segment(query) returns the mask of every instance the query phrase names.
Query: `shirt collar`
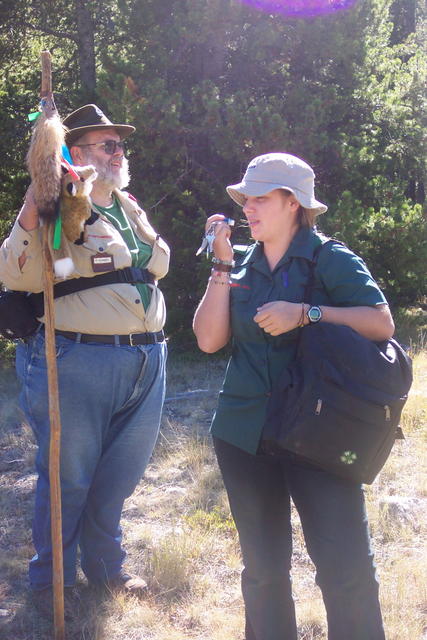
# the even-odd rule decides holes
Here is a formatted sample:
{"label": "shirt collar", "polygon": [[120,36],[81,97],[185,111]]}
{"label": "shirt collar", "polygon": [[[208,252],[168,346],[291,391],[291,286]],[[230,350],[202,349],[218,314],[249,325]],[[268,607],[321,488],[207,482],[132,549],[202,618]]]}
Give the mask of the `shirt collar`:
{"label": "shirt collar", "polygon": [[294,237],[287,251],[281,260],[285,259],[298,257],[307,259],[312,262],[315,249],[322,242],[315,230],[309,227],[301,227]]}
{"label": "shirt collar", "polygon": [[258,242],[253,243],[255,244],[249,246],[243,259],[240,264],[245,265],[249,263],[253,263],[259,261],[263,256],[263,248],[262,243]]}
{"label": "shirt collar", "polygon": [[[278,267],[291,258],[304,258],[312,262],[315,249],[320,244],[321,240],[319,236],[313,228],[305,227],[301,227],[294,236],[288,249],[277,265]],[[243,260],[240,264],[242,265],[250,263],[260,263],[265,260],[262,243],[258,242],[249,247]]]}

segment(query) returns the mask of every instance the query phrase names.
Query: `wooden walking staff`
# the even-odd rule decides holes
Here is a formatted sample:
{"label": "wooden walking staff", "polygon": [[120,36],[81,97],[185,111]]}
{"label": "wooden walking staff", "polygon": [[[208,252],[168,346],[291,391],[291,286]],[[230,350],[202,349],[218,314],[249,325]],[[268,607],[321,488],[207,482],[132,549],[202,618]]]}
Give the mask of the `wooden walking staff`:
{"label": "wooden walking staff", "polygon": [[56,354],[53,285],[54,279],[52,257],[49,241],[57,215],[57,204],[60,191],[62,146],[64,142],[64,130],[54,103],[52,92],[51,65],[51,58],[48,50],[41,53],[42,76],[41,89],[41,113],[35,123],[27,161],[33,184],[34,196],[42,223],[42,244],[44,299],[45,333],[50,430],[49,471],[51,518],[51,531],[53,555],[53,599],[55,640],[64,640],[64,589],[60,471],[60,444],[61,432]]}

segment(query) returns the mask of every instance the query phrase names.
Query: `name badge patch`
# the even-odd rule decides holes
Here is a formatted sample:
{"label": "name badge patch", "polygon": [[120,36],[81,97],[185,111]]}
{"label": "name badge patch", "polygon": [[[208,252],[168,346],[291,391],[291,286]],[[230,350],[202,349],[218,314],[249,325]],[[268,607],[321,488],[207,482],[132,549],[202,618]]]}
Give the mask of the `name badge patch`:
{"label": "name badge patch", "polygon": [[115,269],[114,264],[114,260],[112,255],[107,253],[97,253],[91,257],[92,267],[94,273],[113,271]]}

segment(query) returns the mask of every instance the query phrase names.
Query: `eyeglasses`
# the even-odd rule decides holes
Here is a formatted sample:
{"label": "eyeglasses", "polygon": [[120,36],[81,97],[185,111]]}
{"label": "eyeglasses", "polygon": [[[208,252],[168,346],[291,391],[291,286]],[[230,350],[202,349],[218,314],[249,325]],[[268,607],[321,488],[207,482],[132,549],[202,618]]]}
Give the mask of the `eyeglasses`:
{"label": "eyeglasses", "polygon": [[123,141],[116,142],[118,141],[112,140],[107,140],[103,142],[95,143],[91,143],[76,145],[74,146],[81,147],[96,146],[103,147],[104,152],[109,155],[114,155],[118,149],[124,152],[125,146]]}

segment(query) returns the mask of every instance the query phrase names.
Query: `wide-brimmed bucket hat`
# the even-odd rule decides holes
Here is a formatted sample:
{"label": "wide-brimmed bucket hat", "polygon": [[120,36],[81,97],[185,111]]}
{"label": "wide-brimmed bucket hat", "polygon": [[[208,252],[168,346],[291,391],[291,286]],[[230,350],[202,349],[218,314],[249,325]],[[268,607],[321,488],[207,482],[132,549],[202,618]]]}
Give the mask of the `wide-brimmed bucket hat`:
{"label": "wide-brimmed bucket hat", "polygon": [[68,147],[71,147],[75,141],[87,132],[92,130],[115,129],[122,139],[126,137],[135,131],[135,127],[129,125],[112,123],[97,105],[93,104],[87,104],[74,111],[63,120],[63,124],[68,130],[66,133],[65,140]]}
{"label": "wide-brimmed bucket hat", "polygon": [[271,153],[257,156],[250,162],[241,182],[226,187],[227,193],[238,205],[243,206],[247,196],[262,196],[276,189],[285,189],[291,192],[302,206],[318,215],[327,211],[327,206],[316,199],[314,193],[314,181],[315,175],[313,170],[306,162],[295,156],[285,153]]}

